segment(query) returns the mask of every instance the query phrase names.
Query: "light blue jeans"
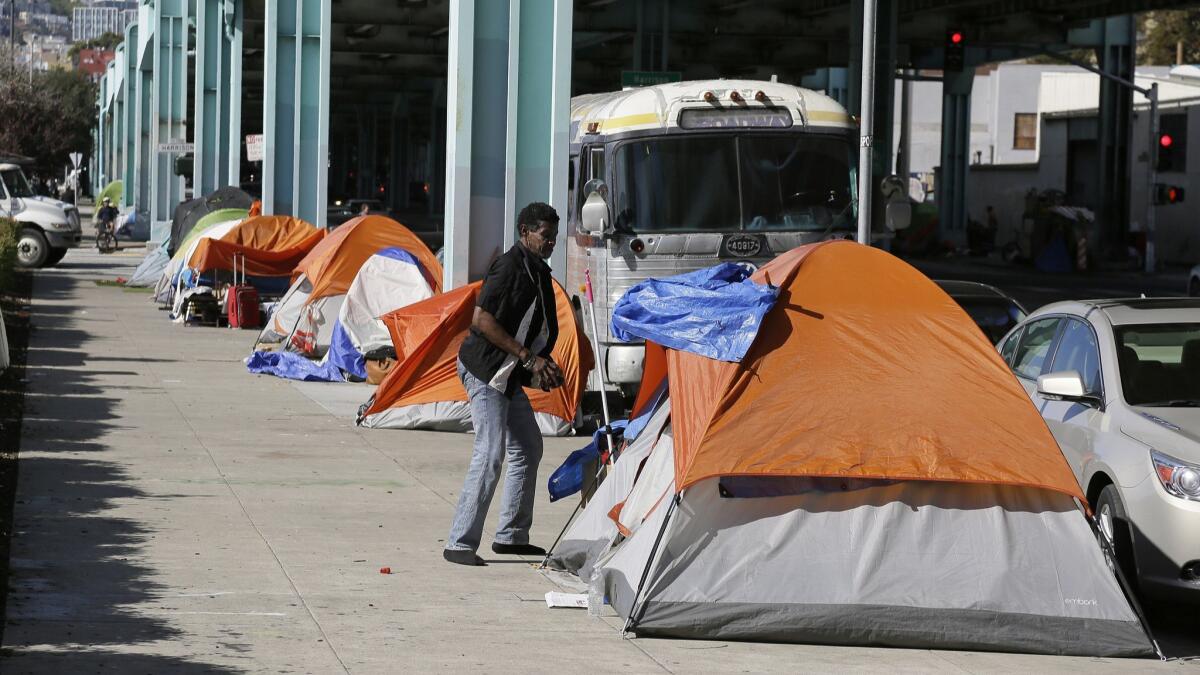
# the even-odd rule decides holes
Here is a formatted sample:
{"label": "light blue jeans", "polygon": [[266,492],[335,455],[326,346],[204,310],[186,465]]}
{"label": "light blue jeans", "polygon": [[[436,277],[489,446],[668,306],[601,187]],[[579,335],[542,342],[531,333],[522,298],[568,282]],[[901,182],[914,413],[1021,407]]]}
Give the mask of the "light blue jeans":
{"label": "light blue jeans", "polygon": [[529,401],[524,391],[519,389],[511,399],[469,373],[459,360],[457,372],[468,394],[475,436],[473,453],[446,545],[449,550],[477,550],[480,544],[484,523],[499,477],[502,460],[507,459],[506,479],[499,525],[493,541],[504,544],[528,544],[532,520],[538,469],[543,451],[542,438]]}

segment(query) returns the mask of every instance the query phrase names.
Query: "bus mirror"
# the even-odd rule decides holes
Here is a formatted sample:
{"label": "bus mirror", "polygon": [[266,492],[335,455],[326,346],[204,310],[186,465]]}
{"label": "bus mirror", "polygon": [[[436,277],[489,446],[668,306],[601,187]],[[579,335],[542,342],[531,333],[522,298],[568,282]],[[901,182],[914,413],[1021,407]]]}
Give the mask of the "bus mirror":
{"label": "bus mirror", "polygon": [[894,231],[905,229],[909,227],[911,223],[911,204],[906,201],[893,201],[887,203],[885,209],[885,222],[886,226],[889,230]]}
{"label": "bus mirror", "polygon": [[597,180],[592,180],[585,187],[588,195],[581,210],[581,228],[583,233],[594,236],[602,236],[610,230],[608,206],[603,194],[605,185]]}

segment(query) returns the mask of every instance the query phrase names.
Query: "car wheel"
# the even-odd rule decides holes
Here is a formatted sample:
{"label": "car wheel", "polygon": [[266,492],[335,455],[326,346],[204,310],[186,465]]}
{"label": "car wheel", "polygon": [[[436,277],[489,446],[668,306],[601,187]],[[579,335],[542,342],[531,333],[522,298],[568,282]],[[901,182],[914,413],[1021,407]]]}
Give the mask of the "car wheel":
{"label": "car wheel", "polygon": [[55,265],[63,259],[67,253],[68,249],[64,248],[51,248],[44,265],[49,266]]}
{"label": "car wheel", "polygon": [[1096,518],[1100,535],[1108,542],[1109,548],[1116,556],[1116,562],[1129,584],[1136,587],[1136,566],[1134,558],[1132,528],[1116,486],[1111,484],[1104,487],[1097,499],[1095,507]]}
{"label": "car wheel", "polygon": [[44,266],[50,253],[50,248],[44,235],[36,229],[27,227],[22,229],[19,235],[17,245],[17,263],[20,268],[33,269]]}

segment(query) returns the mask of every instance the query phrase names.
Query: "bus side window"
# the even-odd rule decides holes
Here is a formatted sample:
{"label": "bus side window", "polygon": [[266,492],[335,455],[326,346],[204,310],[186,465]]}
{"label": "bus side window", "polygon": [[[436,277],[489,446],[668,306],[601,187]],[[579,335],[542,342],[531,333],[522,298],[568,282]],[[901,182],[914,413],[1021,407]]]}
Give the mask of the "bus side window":
{"label": "bus side window", "polygon": [[603,180],[605,178],[604,165],[604,148],[602,147],[593,147],[589,148],[588,178],[589,180],[598,178]]}
{"label": "bus side window", "polygon": [[568,214],[567,223],[574,223],[578,210],[576,207],[576,197],[575,193],[576,181],[576,177],[575,173],[577,165],[577,156],[570,156],[568,163],[568,187],[567,204]]}

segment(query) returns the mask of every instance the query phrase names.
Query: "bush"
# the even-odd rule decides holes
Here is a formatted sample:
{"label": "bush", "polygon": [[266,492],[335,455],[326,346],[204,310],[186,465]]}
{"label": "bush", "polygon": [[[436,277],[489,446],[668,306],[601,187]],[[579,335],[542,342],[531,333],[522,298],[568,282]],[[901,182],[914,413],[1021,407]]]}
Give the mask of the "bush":
{"label": "bush", "polygon": [[13,291],[14,273],[16,268],[17,246],[20,228],[14,220],[0,218],[0,294]]}

